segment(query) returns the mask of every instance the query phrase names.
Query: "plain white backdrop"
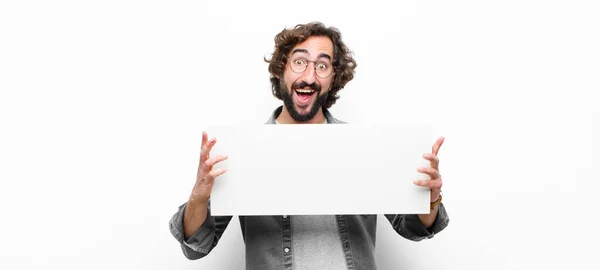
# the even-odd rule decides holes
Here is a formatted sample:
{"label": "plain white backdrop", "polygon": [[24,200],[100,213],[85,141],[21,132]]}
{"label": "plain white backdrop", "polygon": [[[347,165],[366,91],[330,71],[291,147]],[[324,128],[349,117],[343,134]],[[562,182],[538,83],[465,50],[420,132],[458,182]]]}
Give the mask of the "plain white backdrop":
{"label": "plain white backdrop", "polygon": [[187,261],[167,229],[169,218],[187,198],[194,182],[202,129],[213,124],[263,123],[280,102],[271,95],[265,58],[273,51],[273,37],[284,28],[316,20],[339,28],[358,63],[355,79],[341,92],[341,98],[332,110],[335,116],[350,123],[429,122],[436,126],[437,135],[447,137],[440,153],[446,207],[451,219],[449,227],[433,239],[414,244],[396,235],[382,218],[379,223],[376,254],[380,269],[597,269],[598,211],[600,112],[598,102],[600,65],[599,8],[595,1],[410,1],[385,2],[313,1],[290,2],[276,1],[107,1],[3,1],[0,6],[0,269],[243,269],[244,253],[239,224],[236,217],[211,255],[199,261]]}

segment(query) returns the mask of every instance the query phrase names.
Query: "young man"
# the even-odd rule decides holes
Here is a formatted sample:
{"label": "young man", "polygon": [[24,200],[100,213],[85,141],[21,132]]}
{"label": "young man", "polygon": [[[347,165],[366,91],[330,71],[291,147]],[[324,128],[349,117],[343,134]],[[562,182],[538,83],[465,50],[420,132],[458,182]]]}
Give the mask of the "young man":
{"label": "young man", "polygon": [[[239,216],[246,249],[246,269],[376,269],[374,255],[377,215],[337,215],[333,216]],[[326,28],[323,24],[316,22],[284,30],[276,36],[273,57],[268,61],[273,95],[283,101],[283,106],[278,107],[268,120],[268,124],[338,124],[343,122],[333,117],[328,110],[338,98],[338,92],[353,78],[356,63],[348,49],[341,40],[341,35],[335,27]],[[196,182],[188,201],[181,206],[170,222],[170,229],[188,259],[198,259],[207,255],[217,244],[232,216],[211,216],[209,199],[215,178],[225,173],[225,169],[213,169],[214,165],[226,159],[226,156],[208,156],[216,142],[215,138],[208,140],[208,135],[203,133],[199,167]],[[418,215],[385,215],[396,232],[408,240],[417,241],[432,237],[446,227],[449,221],[440,196],[442,181],[438,169],[437,152],[444,141],[442,137],[432,146],[432,152],[423,155],[431,164],[431,168],[418,168],[422,172],[428,174],[432,180],[415,182],[414,184],[431,188],[431,213]]]}

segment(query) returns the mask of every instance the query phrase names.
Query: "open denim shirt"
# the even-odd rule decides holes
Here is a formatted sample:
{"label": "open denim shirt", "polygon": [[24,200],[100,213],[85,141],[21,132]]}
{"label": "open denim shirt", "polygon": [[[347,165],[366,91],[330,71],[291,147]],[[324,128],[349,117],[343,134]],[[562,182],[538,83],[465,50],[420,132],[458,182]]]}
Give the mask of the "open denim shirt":
{"label": "open denim shirt", "polygon": [[[286,216],[239,216],[240,223],[246,251],[246,269],[282,269],[289,270],[293,269],[292,260],[293,253],[290,218]],[[376,269],[374,254],[376,235],[377,215],[337,215],[335,216],[348,270],[372,270]],[[207,218],[201,227],[188,239],[184,239],[183,228],[183,219],[186,203],[184,203],[172,217],[169,223],[171,233],[179,243],[186,258],[193,260],[202,258],[210,253],[217,244],[233,216],[211,216],[209,203]],[[418,241],[431,238],[445,228],[449,224],[449,219],[443,204],[440,202],[436,219],[430,228],[426,228],[419,219],[417,214],[388,214],[384,215],[398,234],[411,241]],[[344,124],[346,123],[336,119],[328,111],[324,109],[325,116],[329,124]],[[282,110],[281,105],[273,113],[267,124],[275,124],[275,120]]]}

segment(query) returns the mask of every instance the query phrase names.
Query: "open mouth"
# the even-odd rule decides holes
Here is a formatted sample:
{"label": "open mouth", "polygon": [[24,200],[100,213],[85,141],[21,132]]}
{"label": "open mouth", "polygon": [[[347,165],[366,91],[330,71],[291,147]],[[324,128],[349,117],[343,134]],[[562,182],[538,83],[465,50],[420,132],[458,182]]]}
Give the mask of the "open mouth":
{"label": "open mouth", "polygon": [[294,91],[296,95],[298,103],[300,103],[297,105],[305,106],[310,104],[312,100],[312,99],[316,94],[318,92],[312,89],[295,89]]}

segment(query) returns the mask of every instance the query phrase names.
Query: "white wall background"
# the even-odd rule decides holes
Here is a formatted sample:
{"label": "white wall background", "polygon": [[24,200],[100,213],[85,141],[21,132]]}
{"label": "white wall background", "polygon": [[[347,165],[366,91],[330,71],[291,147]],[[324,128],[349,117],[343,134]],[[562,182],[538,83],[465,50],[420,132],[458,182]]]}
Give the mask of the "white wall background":
{"label": "white wall background", "polygon": [[316,20],[338,27],[358,60],[356,79],[347,85],[333,111],[337,117],[352,123],[403,121],[429,121],[447,138],[440,154],[446,203],[451,219],[450,227],[431,240],[414,244],[395,235],[388,224],[379,219],[377,257],[380,269],[597,269],[599,163],[600,139],[599,79],[600,69],[599,8],[595,1],[415,1],[385,2],[307,1],[297,2],[265,1],[260,4],[250,1],[5,1],[0,4],[0,269],[243,269],[244,259],[239,223],[233,221],[218,247],[204,260],[187,261],[168,231],[168,219],[187,197],[193,184],[202,129],[213,123],[263,123],[279,102],[271,96],[266,63],[261,60],[272,52],[274,35],[285,27]]}

